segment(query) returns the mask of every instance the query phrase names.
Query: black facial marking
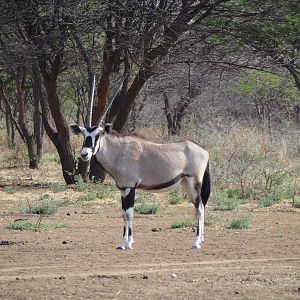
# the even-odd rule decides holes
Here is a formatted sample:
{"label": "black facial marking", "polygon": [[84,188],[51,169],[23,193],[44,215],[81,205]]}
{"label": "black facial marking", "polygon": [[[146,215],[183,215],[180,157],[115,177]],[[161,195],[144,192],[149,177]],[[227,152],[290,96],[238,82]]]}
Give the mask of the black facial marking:
{"label": "black facial marking", "polygon": [[91,127],[87,127],[86,130],[90,133],[94,131],[97,127],[95,126]]}
{"label": "black facial marking", "polygon": [[134,206],[135,190],[136,189],[132,188],[129,193],[126,197],[122,197],[122,209],[125,211],[129,209],[129,208],[133,208]]}
{"label": "black facial marking", "polygon": [[92,137],[88,136],[85,138],[85,139],[83,147],[90,148],[92,147]]}
{"label": "black facial marking", "polygon": [[97,142],[99,138],[99,134],[97,134],[95,138],[95,147],[97,144]]}

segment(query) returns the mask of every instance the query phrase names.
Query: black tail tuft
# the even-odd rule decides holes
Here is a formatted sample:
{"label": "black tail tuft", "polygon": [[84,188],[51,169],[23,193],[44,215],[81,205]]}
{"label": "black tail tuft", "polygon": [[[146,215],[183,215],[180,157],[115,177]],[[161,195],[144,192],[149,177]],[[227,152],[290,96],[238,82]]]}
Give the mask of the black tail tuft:
{"label": "black tail tuft", "polygon": [[201,197],[204,207],[205,207],[210,195],[211,189],[211,180],[209,170],[209,163],[208,161],[207,165],[203,178],[202,186],[201,191]]}

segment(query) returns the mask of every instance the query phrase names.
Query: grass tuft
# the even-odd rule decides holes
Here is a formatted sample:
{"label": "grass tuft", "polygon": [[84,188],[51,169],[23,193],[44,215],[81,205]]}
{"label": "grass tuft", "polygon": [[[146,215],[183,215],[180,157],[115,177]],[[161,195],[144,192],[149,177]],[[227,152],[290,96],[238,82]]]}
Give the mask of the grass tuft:
{"label": "grass tuft", "polygon": [[240,202],[240,201],[236,196],[234,193],[221,192],[217,192],[213,195],[212,200],[213,208],[214,210],[225,211],[229,211],[234,209],[237,208]]}
{"label": "grass tuft", "polygon": [[51,183],[49,184],[49,188],[53,193],[57,193],[62,192],[66,190],[66,186],[62,184],[56,183]]}
{"label": "grass tuft", "polygon": [[144,202],[140,202],[134,207],[134,211],[140,214],[155,214],[157,213],[159,209],[159,205],[158,205],[153,202],[150,204],[148,204]]}
{"label": "grass tuft", "polygon": [[281,195],[278,193],[272,193],[274,194],[269,194],[265,196],[260,200],[259,204],[263,207],[270,207],[276,203],[279,203],[282,199]]}
{"label": "grass tuft", "polygon": [[294,206],[292,207],[299,208],[300,208],[300,199],[298,198],[294,198],[293,201],[292,205]]}
{"label": "grass tuft", "polygon": [[54,214],[57,210],[57,205],[49,194],[44,194],[36,201],[32,203],[28,202],[22,201],[19,206],[20,212],[23,214],[42,214],[49,215]]}
{"label": "grass tuft", "polygon": [[239,217],[238,217],[228,222],[225,226],[226,228],[231,229],[248,229],[250,225],[250,219],[251,219],[250,215],[244,215]]}
{"label": "grass tuft", "polygon": [[168,194],[168,203],[172,205],[182,204],[181,203],[183,202],[183,198],[182,194],[179,189],[177,189],[170,191]]}
{"label": "grass tuft", "polygon": [[215,217],[213,216],[206,216],[204,221],[204,225],[207,226],[211,226],[216,223],[220,223],[221,221],[220,217],[216,216]]}
{"label": "grass tuft", "polygon": [[91,201],[95,201],[93,200],[97,199],[97,194],[96,194],[92,192],[86,192],[86,193],[78,197],[78,201],[88,202]]}
{"label": "grass tuft", "polygon": [[18,221],[16,222],[11,222],[6,225],[6,229],[19,230],[35,230],[39,229],[50,230],[64,228],[67,226],[63,224],[60,224],[42,223],[37,227],[37,224],[32,222],[26,222]]}
{"label": "grass tuft", "polygon": [[3,189],[6,194],[13,194],[17,192],[17,189],[13,187],[8,186]]}
{"label": "grass tuft", "polygon": [[178,220],[174,222],[171,226],[171,228],[175,229],[184,228],[192,228],[194,224],[194,222],[192,220],[188,219],[180,219],[182,220]]}

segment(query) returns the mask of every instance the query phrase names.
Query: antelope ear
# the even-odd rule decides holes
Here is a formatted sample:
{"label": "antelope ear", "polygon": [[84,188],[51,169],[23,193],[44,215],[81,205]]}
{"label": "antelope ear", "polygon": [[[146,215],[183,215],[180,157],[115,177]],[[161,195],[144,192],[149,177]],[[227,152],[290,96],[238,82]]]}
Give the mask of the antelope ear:
{"label": "antelope ear", "polygon": [[110,123],[108,123],[104,125],[104,131],[109,134],[112,133],[112,129],[113,125]]}
{"label": "antelope ear", "polygon": [[73,134],[78,135],[80,133],[84,132],[85,128],[78,126],[80,125],[74,124],[72,124],[69,126],[71,130],[73,133]]}

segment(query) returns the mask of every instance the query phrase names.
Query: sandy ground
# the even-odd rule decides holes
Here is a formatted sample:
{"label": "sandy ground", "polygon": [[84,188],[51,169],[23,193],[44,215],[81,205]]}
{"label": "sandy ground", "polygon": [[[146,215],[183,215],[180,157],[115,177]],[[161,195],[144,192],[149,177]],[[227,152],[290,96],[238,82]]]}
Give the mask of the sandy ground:
{"label": "sandy ground", "polygon": [[[88,207],[69,206],[60,208],[56,214],[45,219],[41,222],[66,223],[66,228],[47,231],[17,231],[5,229],[5,225],[19,217],[6,213],[12,204],[12,197],[1,191],[0,198],[0,242],[0,299],[183,299],[300,299],[300,210],[291,208],[290,204],[269,209],[242,207],[233,212],[215,212],[208,206],[207,215],[218,217],[221,221],[206,227],[205,243],[199,251],[191,249],[194,232],[190,229],[171,229],[171,225],[175,220],[189,218],[193,215],[192,205],[166,206],[156,215],[135,215],[134,224],[134,249],[124,251],[114,249],[120,240],[123,229],[120,207],[117,201],[110,203],[96,200]],[[223,225],[226,220],[244,213],[250,213],[252,217],[250,228],[246,230],[228,229]],[[3,241],[10,241],[6,246]]]}

